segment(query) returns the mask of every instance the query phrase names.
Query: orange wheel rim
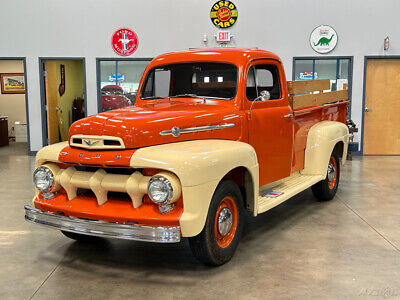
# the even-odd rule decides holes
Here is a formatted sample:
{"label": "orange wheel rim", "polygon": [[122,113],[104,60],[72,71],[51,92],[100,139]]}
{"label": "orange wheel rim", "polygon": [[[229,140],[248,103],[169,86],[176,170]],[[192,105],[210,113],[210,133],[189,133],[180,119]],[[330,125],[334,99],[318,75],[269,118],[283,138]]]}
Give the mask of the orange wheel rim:
{"label": "orange wheel rim", "polygon": [[337,177],[337,166],[335,158],[332,155],[329,161],[327,177],[328,177],[329,188],[332,189],[334,189],[336,183]]}
{"label": "orange wheel rim", "polygon": [[237,229],[238,217],[238,211],[236,203],[232,197],[226,196],[220,203],[217,210],[215,218],[214,227],[215,238],[217,243],[221,248],[225,248],[229,246],[233,240]]}

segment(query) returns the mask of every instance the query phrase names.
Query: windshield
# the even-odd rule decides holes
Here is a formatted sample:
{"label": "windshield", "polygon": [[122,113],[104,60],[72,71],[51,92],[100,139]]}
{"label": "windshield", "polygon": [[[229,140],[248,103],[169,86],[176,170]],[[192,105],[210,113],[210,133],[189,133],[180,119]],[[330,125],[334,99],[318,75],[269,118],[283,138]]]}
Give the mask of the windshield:
{"label": "windshield", "polygon": [[145,100],[162,98],[187,97],[202,97],[227,100],[234,98],[236,94],[237,84],[237,69],[234,65],[226,63],[196,62],[194,63],[180,63],[161,66],[155,68],[149,71],[147,75],[141,91],[140,98]]}

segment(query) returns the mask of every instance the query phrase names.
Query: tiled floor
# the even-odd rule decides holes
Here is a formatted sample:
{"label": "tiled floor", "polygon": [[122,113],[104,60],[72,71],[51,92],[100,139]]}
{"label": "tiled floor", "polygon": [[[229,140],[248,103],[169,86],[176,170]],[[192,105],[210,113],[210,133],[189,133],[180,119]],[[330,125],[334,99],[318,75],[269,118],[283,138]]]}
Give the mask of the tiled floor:
{"label": "tiled floor", "polygon": [[276,208],[254,219],[250,219],[244,236],[232,262],[218,268],[205,267],[193,258],[186,240],[179,244],[165,245],[115,240],[108,240],[98,244],[82,245],[66,238],[56,231],[50,230],[25,222],[23,206],[29,203],[33,195],[32,176],[34,158],[26,155],[26,145],[14,145],[0,148],[0,299],[176,299],[353,299],[358,297],[376,299],[388,297],[400,298],[400,157],[372,157],[356,158],[343,167],[339,193],[332,202],[318,203],[308,190]]}

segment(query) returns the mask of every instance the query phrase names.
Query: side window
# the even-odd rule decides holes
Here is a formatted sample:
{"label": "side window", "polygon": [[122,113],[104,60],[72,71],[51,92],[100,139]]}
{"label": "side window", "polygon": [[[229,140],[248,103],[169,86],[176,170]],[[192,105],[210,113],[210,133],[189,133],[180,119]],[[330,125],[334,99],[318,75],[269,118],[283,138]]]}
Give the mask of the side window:
{"label": "side window", "polygon": [[249,71],[247,82],[246,94],[249,101],[253,101],[257,97],[258,97],[263,90],[270,92],[270,99],[281,99],[281,94],[277,67],[273,65],[254,65]]}

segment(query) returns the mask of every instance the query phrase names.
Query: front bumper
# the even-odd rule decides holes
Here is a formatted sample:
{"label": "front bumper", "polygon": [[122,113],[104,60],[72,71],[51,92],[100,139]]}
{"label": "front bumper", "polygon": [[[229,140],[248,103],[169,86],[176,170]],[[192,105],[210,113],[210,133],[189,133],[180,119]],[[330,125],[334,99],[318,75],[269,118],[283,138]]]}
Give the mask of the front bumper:
{"label": "front bumper", "polygon": [[102,221],[96,221],[84,219],[69,217],[41,211],[30,206],[25,206],[25,219],[31,222],[47,226],[51,228],[82,234],[95,236],[116,238],[141,241],[163,243],[174,243],[180,241],[180,227],[176,226],[162,226],[156,227],[150,226],[121,224]]}

